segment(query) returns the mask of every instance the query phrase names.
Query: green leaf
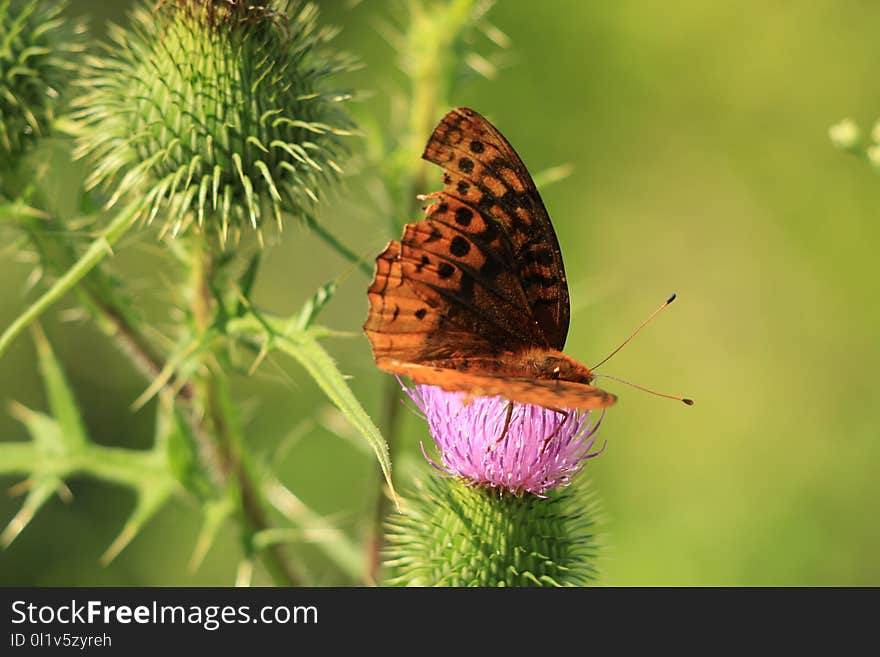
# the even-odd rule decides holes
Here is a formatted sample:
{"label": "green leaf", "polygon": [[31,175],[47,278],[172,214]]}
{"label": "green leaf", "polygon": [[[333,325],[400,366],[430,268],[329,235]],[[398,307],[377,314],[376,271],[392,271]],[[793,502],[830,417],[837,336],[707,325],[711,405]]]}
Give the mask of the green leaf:
{"label": "green leaf", "polygon": [[106,563],[112,560],[133,538],[177,488],[177,480],[172,474],[169,445],[175,441],[174,433],[183,430],[179,417],[160,417],[157,423],[156,446],[148,451],[101,446],[90,441],[73,395],[63,371],[46,338],[39,328],[33,328],[39,364],[49,405],[54,417],[31,410],[18,403],[11,404],[11,413],[24,424],[32,440],[28,442],[0,442],[0,474],[25,472],[30,476],[25,485],[29,492],[22,507],[0,536],[0,544],[6,546],[14,540],[55,491],[65,492],[64,478],[79,473],[132,488],[137,496],[136,506],[120,535],[108,549],[103,558]]}
{"label": "green leaf", "polygon": [[236,316],[242,316],[245,312],[247,308],[247,300],[249,300],[255,283],[261,260],[262,252],[258,250],[250,260],[247,267],[238,280],[238,285],[242,298],[239,299]]}
{"label": "green leaf", "polygon": [[335,279],[320,287],[306,302],[303,306],[298,316],[293,319],[291,329],[298,331],[302,331],[310,327],[320,312],[334,295],[338,287],[338,281]]}
{"label": "green leaf", "polygon": [[0,545],[4,548],[8,547],[30,522],[38,511],[51,497],[56,490],[63,486],[63,482],[59,479],[52,477],[43,477],[38,481],[32,483],[24,503],[17,514],[10,521],[0,536]]}
{"label": "green leaf", "polygon": [[[11,415],[24,424],[34,443],[0,443],[0,473],[4,474],[18,472],[38,472],[51,461],[59,466],[67,451],[59,424],[52,417],[28,408],[16,402],[11,402],[9,407]],[[35,453],[44,458],[37,460]]]}
{"label": "green leaf", "polygon": [[19,316],[0,336],[0,357],[4,353],[15,338],[84,277],[111,252],[112,247],[127,231],[134,221],[140,209],[140,201],[121,211],[98,238],[92,242],[77,262],[71,267],[46,291]]}
{"label": "green leaf", "polygon": [[170,395],[161,395],[157,409],[154,451],[164,453],[169,472],[184,488],[203,501],[212,495],[212,486],[199,466],[199,462],[196,441],[189,426],[184,420]]}
{"label": "green leaf", "polygon": [[280,482],[270,474],[266,478],[264,487],[266,496],[275,508],[296,526],[292,528],[274,528],[261,531],[255,534],[253,538],[254,546],[261,549],[274,544],[299,543],[311,543],[318,547],[354,580],[359,580],[363,577],[365,568],[364,560],[365,554],[343,531],[309,507]]}
{"label": "green leaf", "polygon": [[251,339],[255,334],[263,339],[261,353],[267,349],[268,343],[297,360],[306,370],[333,403],[369,444],[377,459],[389,488],[389,493],[397,506],[397,498],[392,481],[389,448],[381,433],[355,396],[332,358],[319,343],[317,338],[328,333],[327,329],[315,326],[303,331],[294,331],[279,329],[279,325],[283,326],[283,320],[267,320],[252,310],[249,315],[229,322],[226,328],[232,334]]}
{"label": "green leaf", "polygon": [[190,572],[195,572],[200,566],[217,536],[225,521],[232,513],[235,507],[233,500],[229,495],[223,498],[205,502],[202,508],[203,524],[188,566]]}
{"label": "green leaf", "polygon": [[0,223],[6,222],[13,223],[23,223],[35,219],[40,220],[44,220],[48,218],[46,212],[30,206],[19,198],[13,201],[0,203]]}
{"label": "green leaf", "polygon": [[37,323],[32,328],[33,337],[36,347],[39,367],[42,377],[48,400],[49,409],[57,422],[60,430],[60,439],[67,446],[72,449],[85,444],[87,440],[87,434],[74,397],[63,371],[45,335]]}
{"label": "green leaf", "polygon": [[297,360],[306,370],[333,403],[362,435],[371,447],[379,463],[389,488],[390,495],[397,505],[397,497],[392,483],[390,455],[388,446],[377,427],[356,398],[332,358],[319,343],[310,330],[304,333],[293,334],[297,337],[283,336],[277,343],[277,347]]}
{"label": "green leaf", "polygon": [[109,564],[137,535],[150,519],[168,499],[174,491],[173,483],[170,479],[149,487],[143,486],[137,490],[138,495],[135,507],[121,532],[102,555],[100,560],[103,565]]}

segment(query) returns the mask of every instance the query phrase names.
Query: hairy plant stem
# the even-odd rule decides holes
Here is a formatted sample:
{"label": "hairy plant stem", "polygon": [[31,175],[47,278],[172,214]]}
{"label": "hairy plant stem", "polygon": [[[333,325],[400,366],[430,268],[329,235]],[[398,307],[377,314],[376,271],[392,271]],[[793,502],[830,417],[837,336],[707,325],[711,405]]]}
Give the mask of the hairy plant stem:
{"label": "hairy plant stem", "polygon": [[[147,338],[136,329],[134,325],[117,306],[102,298],[87,284],[78,289],[81,302],[93,311],[96,322],[106,335],[112,338],[121,352],[127,357],[137,371],[148,381],[153,381],[159,376],[165,366],[163,360],[155,351]],[[178,401],[188,403],[192,401],[194,394],[193,385],[188,381],[180,382],[173,376],[164,387],[175,392]]]}
{"label": "hairy plant stem", "polygon": [[[212,384],[207,387],[206,412],[197,411],[193,406],[197,396],[196,387],[191,381],[179,383],[172,378],[165,387],[176,392],[176,403],[189,409],[190,423],[199,445],[200,454],[216,484],[223,486],[233,476],[239,483],[242,510],[251,534],[272,529],[266,519],[257,490],[249,474],[245,472],[240,451],[240,442],[232,439],[224,408],[228,408],[227,392],[215,376],[211,376]],[[100,327],[115,340],[120,349],[147,380],[154,380],[164,368],[163,360],[154,351],[148,339],[139,332],[124,312],[109,299],[104,298],[87,279],[78,289],[82,303],[92,310]],[[200,266],[194,284],[198,291],[193,298],[193,317],[203,331],[213,321],[212,298],[209,281],[204,268]],[[300,580],[289,568],[278,545],[269,545],[263,549],[262,560],[274,582],[286,585],[296,585]]]}
{"label": "hairy plant stem", "polygon": [[[271,544],[259,549],[254,546],[252,539],[255,534],[271,528],[264,511],[261,493],[250,472],[225,379],[216,369],[216,352],[206,349],[195,385],[194,411],[201,413],[202,421],[197,423],[204,433],[199,441],[203,456],[217,484],[222,487],[234,484],[245,531],[245,548],[256,552],[273,581],[278,585],[298,586],[301,580],[287,561],[279,544]],[[202,335],[213,327],[217,315],[216,301],[212,290],[217,272],[212,251],[204,234],[196,233],[190,241],[192,248],[192,264],[189,284],[191,309],[194,330]]]}

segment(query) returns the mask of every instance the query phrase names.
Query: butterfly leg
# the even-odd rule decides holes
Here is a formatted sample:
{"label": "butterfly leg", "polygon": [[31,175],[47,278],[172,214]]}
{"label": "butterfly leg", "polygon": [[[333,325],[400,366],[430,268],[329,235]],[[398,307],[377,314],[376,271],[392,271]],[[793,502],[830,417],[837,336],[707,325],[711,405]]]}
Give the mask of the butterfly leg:
{"label": "butterfly leg", "polygon": [[501,434],[494,444],[490,445],[487,450],[491,452],[506,436],[508,432],[512,416],[513,408],[513,402],[508,402],[506,410],[505,420],[503,429]]}
{"label": "butterfly leg", "polygon": [[552,411],[562,416],[562,418],[557,425],[553,432],[545,439],[541,448],[541,453],[542,455],[547,446],[552,439],[557,436],[562,427],[567,420],[570,414],[570,411],[556,408],[553,408]]}

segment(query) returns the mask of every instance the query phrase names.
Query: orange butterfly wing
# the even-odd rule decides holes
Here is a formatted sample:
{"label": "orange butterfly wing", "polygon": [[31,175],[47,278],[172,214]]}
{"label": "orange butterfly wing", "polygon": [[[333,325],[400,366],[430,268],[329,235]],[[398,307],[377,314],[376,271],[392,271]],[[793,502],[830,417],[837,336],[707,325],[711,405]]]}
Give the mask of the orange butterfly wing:
{"label": "orange butterfly wing", "polygon": [[[403,275],[400,254],[401,247],[399,242],[393,240],[376,259],[376,272],[368,293],[370,311],[364,329],[372,344],[374,355],[377,361],[390,358],[413,362],[424,360],[429,344],[442,336],[442,341],[457,345],[461,353],[489,353],[493,346],[475,331],[446,321],[445,308],[433,305],[416,293]],[[440,355],[454,356],[459,354],[449,353],[445,354],[433,354],[434,358]]]}
{"label": "orange butterfly wing", "polygon": [[[485,119],[472,110],[461,108],[449,112],[436,128],[422,157],[444,167],[444,189],[427,197],[433,200],[423,220],[406,225],[400,242],[392,241],[377,259],[376,275],[369,289],[370,312],[364,327],[372,345],[377,365],[387,371],[411,377],[416,382],[477,395],[501,395],[511,400],[551,407],[598,408],[613,404],[615,396],[581,382],[541,379],[517,367],[518,353],[560,350],[564,344],[569,322],[569,299],[560,250],[553,227],[528,171],[506,139]],[[506,363],[505,373],[480,368],[479,363],[495,356]]]}
{"label": "orange butterfly wing", "polygon": [[499,375],[404,362],[392,359],[386,359],[378,363],[381,368],[399,375],[407,376],[417,383],[436,386],[448,391],[462,391],[474,396],[501,396],[511,401],[558,409],[593,409],[604,408],[616,402],[616,396],[594,386],[559,380],[544,380],[526,377]]}
{"label": "orange butterfly wing", "polygon": [[511,145],[496,128],[477,112],[467,108],[458,108],[449,112],[436,127],[422,157],[445,168],[444,189],[439,198],[450,203],[461,204],[485,220],[492,222],[503,233],[509,252],[511,272],[521,285],[530,312],[549,346],[560,351],[563,347],[568,332],[570,310],[567,283],[559,244],[548,214],[529,172]]}

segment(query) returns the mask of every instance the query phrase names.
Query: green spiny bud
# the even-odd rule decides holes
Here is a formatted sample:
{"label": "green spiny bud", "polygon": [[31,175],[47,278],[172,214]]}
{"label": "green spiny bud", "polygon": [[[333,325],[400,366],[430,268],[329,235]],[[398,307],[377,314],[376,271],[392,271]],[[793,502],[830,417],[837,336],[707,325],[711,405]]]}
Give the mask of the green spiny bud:
{"label": "green spiny bud", "polygon": [[351,125],[340,104],[350,96],[325,86],[328,78],[351,67],[351,60],[323,49],[333,32],[318,28],[316,6],[295,0],[256,3],[239,0],[171,0],[142,6],[133,12],[131,29],[113,28],[105,56],[89,58],[82,76],[86,92],[76,101],[78,156],[88,156],[95,165],[86,185],[101,185],[110,192],[109,206],[123,196],[141,195],[148,222],[159,215],[173,236],[196,224],[226,240],[228,232],[248,225],[259,231],[268,219],[281,224],[282,213],[309,215],[318,199],[321,186],[342,171],[336,161],[344,154],[342,139]]}
{"label": "green spiny bud", "polygon": [[386,552],[387,584],[401,586],[513,586],[517,587],[580,586],[588,583],[597,576],[594,564],[597,548],[594,526],[594,506],[577,486],[552,489],[546,498],[528,494],[521,495],[501,494],[494,489],[465,486],[460,480],[431,477],[422,484],[416,494],[404,501],[404,513],[389,519]]}
{"label": "green spiny bud", "polygon": [[81,36],[84,32],[84,25],[60,16],[67,2],[40,2],[36,0],[0,0],[0,160],[2,168],[13,162],[39,138],[49,132],[65,87],[75,71],[74,58],[82,49]]}

